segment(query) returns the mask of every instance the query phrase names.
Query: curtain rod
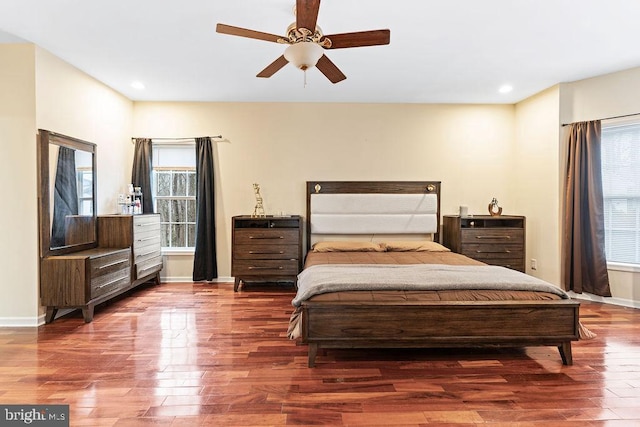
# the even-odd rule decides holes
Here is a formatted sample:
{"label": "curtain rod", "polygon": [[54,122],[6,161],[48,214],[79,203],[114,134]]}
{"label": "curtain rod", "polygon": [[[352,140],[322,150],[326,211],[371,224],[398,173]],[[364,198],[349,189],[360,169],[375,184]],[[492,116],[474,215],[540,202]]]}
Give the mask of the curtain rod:
{"label": "curtain rod", "polygon": [[[609,120],[621,118],[630,117],[640,115],[640,113],[633,113],[629,114],[623,115],[608,117],[600,119],[598,120]],[[566,123],[561,125],[562,127],[570,125],[578,122],[575,122],[571,123]]]}
{"label": "curtain rod", "polygon": [[[193,140],[194,142],[197,137],[180,137],[178,138],[147,138],[149,139],[159,141],[163,140],[166,141],[190,141]],[[222,135],[217,135],[215,136],[209,136],[209,138],[223,139]],[[135,140],[139,138],[132,137],[131,139],[132,143],[135,143]]]}

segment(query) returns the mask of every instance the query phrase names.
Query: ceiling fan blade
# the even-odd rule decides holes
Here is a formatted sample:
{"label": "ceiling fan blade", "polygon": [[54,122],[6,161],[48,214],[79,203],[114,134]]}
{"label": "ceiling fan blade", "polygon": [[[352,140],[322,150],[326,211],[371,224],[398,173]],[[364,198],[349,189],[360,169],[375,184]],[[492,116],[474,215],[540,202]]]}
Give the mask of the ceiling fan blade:
{"label": "ceiling fan blade", "polygon": [[216,27],[216,32],[231,35],[256,39],[273,42],[278,42],[278,39],[286,39],[286,37],[276,35],[243,28],[218,23]]}
{"label": "ceiling fan blade", "polygon": [[334,84],[346,79],[346,77],[338,68],[325,54],[319,60],[315,66]]}
{"label": "ceiling fan blade", "polygon": [[282,68],[288,63],[287,59],[282,55],[277,59],[269,65],[257,75],[257,77],[266,78],[270,77]]}
{"label": "ceiling fan blade", "polygon": [[376,30],[358,32],[327,35],[324,38],[330,39],[332,43],[329,49],[348,48],[381,45],[385,45],[390,43],[390,30],[386,29]]}
{"label": "ceiling fan blade", "polygon": [[320,4],[320,0],[296,0],[296,24],[297,28],[305,28],[309,30],[313,33],[315,31]]}

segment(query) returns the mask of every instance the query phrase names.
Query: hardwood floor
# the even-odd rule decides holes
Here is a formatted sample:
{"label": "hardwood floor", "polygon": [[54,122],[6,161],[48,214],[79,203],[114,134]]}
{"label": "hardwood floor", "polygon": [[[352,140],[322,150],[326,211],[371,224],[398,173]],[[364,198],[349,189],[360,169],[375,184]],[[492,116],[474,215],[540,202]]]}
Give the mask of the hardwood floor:
{"label": "hardwood floor", "polygon": [[187,426],[341,425],[362,426],[623,426],[640,425],[640,310],[583,301],[581,308],[582,323],[598,335],[597,339],[573,343],[574,366],[563,366],[556,348],[404,350],[330,350],[318,356],[317,368],[307,369],[306,347],[285,338],[294,290],[286,287],[249,286],[234,294],[232,284],[199,284],[183,283],[144,287],[96,309],[93,323],[85,324],[79,311],[38,328],[0,328],[0,404],[70,404],[71,426],[137,426],[152,425]]}

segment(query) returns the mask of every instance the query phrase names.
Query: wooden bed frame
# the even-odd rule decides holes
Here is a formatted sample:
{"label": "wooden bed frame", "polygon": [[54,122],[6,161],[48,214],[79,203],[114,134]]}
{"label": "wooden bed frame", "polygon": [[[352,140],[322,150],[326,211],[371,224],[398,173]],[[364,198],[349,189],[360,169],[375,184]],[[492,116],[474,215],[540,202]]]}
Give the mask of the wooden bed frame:
{"label": "wooden bed frame", "polygon": [[[308,344],[308,366],[313,368],[318,350],[328,348],[431,348],[452,347],[499,346],[519,347],[524,346],[557,346],[564,365],[572,365],[571,342],[579,339],[579,302],[564,299],[545,301],[436,301],[407,303],[379,303],[321,302],[306,301],[302,303],[302,342]],[[438,242],[440,211],[440,182],[434,181],[390,182],[318,182],[307,182],[306,242],[309,250],[311,243],[311,193],[335,193],[436,193],[438,198],[438,231],[434,235],[434,240]]]}

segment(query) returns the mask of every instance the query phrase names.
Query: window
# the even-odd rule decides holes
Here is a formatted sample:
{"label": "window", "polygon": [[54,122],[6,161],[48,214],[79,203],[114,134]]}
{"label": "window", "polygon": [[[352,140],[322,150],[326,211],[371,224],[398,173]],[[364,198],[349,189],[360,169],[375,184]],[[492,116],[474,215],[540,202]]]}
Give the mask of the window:
{"label": "window", "polygon": [[604,202],[605,232],[605,242],[607,261],[628,264],[640,264],[640,123],[627,123],[615,125],[603,126],[602,133],[602,171]]}
{"label": "window", "polygon": [[163,248],[193,248],[195,244],[196,192],[195,149],[193,144],[168,145],[153,143],[153,174],[152,191],[154,198],[154,210],[161,215],[161,244]]}
{"label": "window", "polygon": [[76,176],[77,182],[79,215],[93,215],[93,175],[92,168],[88,168],[78,167],[77,170]]}

